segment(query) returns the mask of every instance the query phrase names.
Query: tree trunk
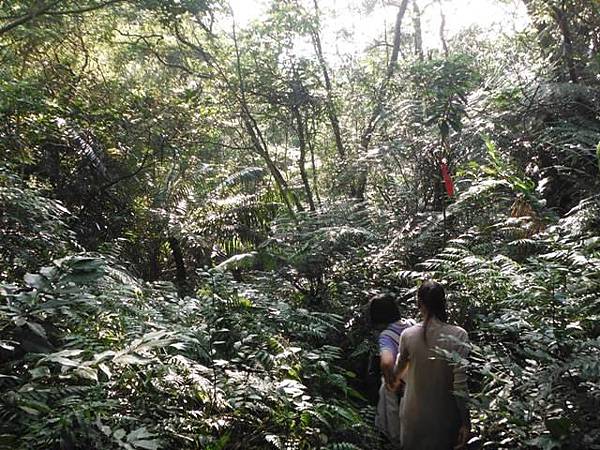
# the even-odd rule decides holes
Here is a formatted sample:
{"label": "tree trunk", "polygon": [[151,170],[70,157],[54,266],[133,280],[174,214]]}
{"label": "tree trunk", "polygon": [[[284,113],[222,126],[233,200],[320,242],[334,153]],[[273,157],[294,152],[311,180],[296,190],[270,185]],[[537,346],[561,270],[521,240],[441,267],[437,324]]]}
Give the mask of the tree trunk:
{"label": "tree trunk", "polygon": [[304,210],[295,194],[290,192],[287,182],[274,162],[263,144],[264,140],[256,122],[251,116],[247,117],[242,118],[256,152],[262,157],[266,164],[268,169],[272,176],[285,204],[292,215],[294,215],[294,211],[290,202],[290,198],[299,212]]}
{"label": "tree trunk", "polygon": [[[388,85],[395,71],[397,65],[400,47],[401,33],[401,25],[407,9],[408,4],[408,0],[403,0],[399,7],[396,18],[392,51],[384,79],[379,87],[374,108],[360,139],[360,148],[363,154],[367,153],[372,137],[383,109],[384,103],[386,97]],[[351,195],[359,200],[363,200],[366,188],[368,174],[366,168],[362,168],[358,174],[356,184],[352,186]]]}
{"label": "tree trunk", "polygon": [[[309,133],[307,131],[307,141],[310,152],[311,158],[311,164],[313,179],[313,183],[314,191],[317,202],[320,208],[322,206],[318,186],[318,178],[315,160],[315,154],[314,149],[311,138]],[[316,128],[313,117],[313,130]]]}
{"label": "tree trunk", "polygon": [[551,7],[553,13],[553,17],[557,24],[562,35],[562,56],[568,70],[570,81],[577,84],[580,78],[578,69],[575,61],[572,36],[567,13],[564,2],[561,9],[555,6]]}
{"label": "tree trunk", "polygon": [[[551,27],[547,20],[539,18],[539,13],[533,0],[522,0],[527,10],[528,14],[537,30],[538,44],[543,57],[556,56],[557,48],[561,49],[559,57],[563,60],[566,67],[570,81],[577,83],[580,79],[580,72],[575,60],[575,54],[573,42],[573,34],[568,19],[568,14],[566,8],[566,4],[563,0],[561,8],[554,5],[546,5],[551,13],[551,15],[559,29],[562,39],[562,43],[557,43],[552,36]],[[564,74],[562,73],[558,76],[564,80]]]}
{"label": "tree trunk", "polygon": [[178,239],[174,237],[169,237],[168,241],[176,268],[176,283],[179,289],[183,289],[185,285],[187,277],[184,259],[182,250]]}
{"label": "tree trunk", "polygon": [[334,102],[333,90],[329,74],[329,70],[322,51],[322,47],[319,33],[318,4],[317,0],[314,0],[314,4],[316,15],[316,24],[311,33],[314,48],[322,72],[326,90],[326,111],[331,125],[335,140],[337,151],[340,157],[344,158],[346,154],[341,135],[338,117]]}
{"label": "tree trunk", "polygon": [[54,6],[58,5],[60,1],[54,1],[49,3],[41,2],[37,2],[36,6],[34,7],[26,14],[1,27],[0,28],[0,35],[4,34],[19,26],[35,19],[35,18],[43,15]]}
{"label": "tree trunk", "polygon": [[442,45],[444,52],[445,58],[448,58],[449,52],[447,43],[446,38],[445,25],[446,27],[446,17],[444,13],[442,4],[441,0],[438,0],[440,16],[440,23],[439,34]]}
{"label": "tree trunk", "polygon": [[298,106],[294,105],[292,108],[292,113],[296,126],[299,143],[300,157],[298,161],[301,177],[307,197],[309,205],[311,211],[315,211],[315,206],[305,165],[306,163],[306,149],[307,151],[306,138],[304,128],[304,123]]}
{"label": "tree trunk", "polygon": [[383,109],[383,103],[387,92],[387,88],[396,68],[398,59],[401,35],[401,24],[407,8],[408,0],[404,0],[399,8],[396,19],[392,53],[388,65],[384,79],[381,84],[376,99],[376,103],[373,110],[366,127],[361,136],[360,146],[365,153],[368,149],[369,145],[379,117]]}
{"label": "tree trunk", "polygon": [[66,9],[62,9],[50,11],[53,7],[60,5],[61,1],[58,0],[48,2],[44,1],[37,1],[35,6],[29,12],[7,24],[0,27],[0,35],[4,34],[19,26],[31,21],[41,16],[50,15],[55,17],[65,15],[78,15],[93,11],[118,3],[125,1],[126,0],[107,0],[98,4],[93,4],[88,6],[84,6],[80,8]]}
{"label": "tree trunk", "polygon": [[423,50],[422,37],[421,16],[421,12],[419,8],[417,0],[413,0],[413,17],[414,37],[415,55],[418,57],[419,61],[423,61],[424,57]]}
{"label": "tree trunk", "polygon": [[237,98],[240,104],[242,111],[242,120],[246,129],[250,136],[251,141],[255,150],[264,160],[279,190],[283,200],[287,207],[292,217],[295,218],[295,214],[290,202],[290,197],[299,212],[304,210],[295,194],[290,191],[288,185],[276,164],[269,155],[268,147],[256,120],[251,113],[249,107],[246,96],[244,81],[241,69],[240,55],[234,24],[233,31],[233,36],[236,58],[236,67],[238,75],[239,87],[240,94]]}
{"label": "tree trunk", "polygon": [[161,242],[156,240],[152,242],[149,254],[149,268],[148,281],[155,281],[159,279],[161,274],[160,259],[160,250]]}

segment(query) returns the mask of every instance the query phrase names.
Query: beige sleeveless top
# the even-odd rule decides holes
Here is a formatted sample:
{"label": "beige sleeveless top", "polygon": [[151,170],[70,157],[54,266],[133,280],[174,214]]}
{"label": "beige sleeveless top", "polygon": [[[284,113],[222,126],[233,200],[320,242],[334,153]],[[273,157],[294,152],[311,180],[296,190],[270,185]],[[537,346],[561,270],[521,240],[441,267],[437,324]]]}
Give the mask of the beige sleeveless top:
{"label": "beige sleeveless top", "polygon": [[424,339],[424,330],[423,323],[410,327],[403,332],[400,339],[398,359],[399,364],[407,359],[408,365],[403,375],[406,387],[400,407],[401,437],[403,450],[444,450],[453,448],[461,422],[454,392],[459,392],[466,396],[467,389],[465,368],[458,364],[450,364],[439,353],[440,349],[457,353],[465,358],[468,353],[468,336],[465,330],[460,327],[447,324],[432,318],[427,327],[427,344]]}

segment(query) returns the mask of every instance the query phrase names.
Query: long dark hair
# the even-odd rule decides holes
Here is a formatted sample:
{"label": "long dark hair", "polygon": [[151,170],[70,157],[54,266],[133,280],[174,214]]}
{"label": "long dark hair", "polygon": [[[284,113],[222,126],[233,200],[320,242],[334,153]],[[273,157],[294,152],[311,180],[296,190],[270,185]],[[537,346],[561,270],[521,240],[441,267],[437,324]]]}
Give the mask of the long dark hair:
{"label": "long dark hair", "polygon": [[448,318],[446,307],[445,292],[442,285],[432,280],[426,280],[419,288],[417,294],[418,306],[424,306],[428,313],[424,323],[424,340],[427,345],[427,329],[431,318],[435,317],[442,322],[446,322]]}

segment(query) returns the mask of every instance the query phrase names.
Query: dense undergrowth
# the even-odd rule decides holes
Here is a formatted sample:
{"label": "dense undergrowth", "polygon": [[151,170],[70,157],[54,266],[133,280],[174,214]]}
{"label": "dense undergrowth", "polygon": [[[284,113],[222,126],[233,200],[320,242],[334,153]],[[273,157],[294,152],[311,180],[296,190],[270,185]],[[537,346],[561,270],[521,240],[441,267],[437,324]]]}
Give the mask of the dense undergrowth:
{"label": "dense undergrowth", "polygon": [[[511,34],[493,36],[476,26],[449,37],[438,29],[443,46],[427,48],[422,37],[433,12],[441,17],[448,2],[404,1],[385,6],[397,22],[362,52],[331,51],[327,42],[340,7],[368,15],[380,2],[271,1],[260,21],[237,27],[228,6],[220,0],[11,1],[0,4],[0,449],[273,449],[386,450],[391,447],[374,428],[374,397],[380,377],[374,369],[375,340],[365,312],[369,298],[378,293],[394,294],[404,317],[418,318],[414,295],[421,280],[434,277],[447,288],[451,322],[467,328],[473,348],[467,361],[451,353],[439,356],[468,367],[472,424],[471,449],[600,449],[600,195],[600,92],[598,83],[600,14],[593,1],[522,0],[530,25]],[[441,173],[453,177],[453,191]],[[351,41],[345,30],[336,38]]]}
{"label": "dense undergrowth", "polygon": [[[270,251],[301,247],[291,267],[265,272],[248,269],[238,282],[230,276],[231,262],[198,274],[197,294],[181,298],[172,284],[140,282],[112,257],[98,254],[71,254],[25,275],[24,282],[2,285],[2,375],[1,432],[3,448],[267,448],[374,448],[385,444],[372,428],[373,409],[356,389],[365,390],[357,362],[369,352],[369,338],[359,295],[388,287],[396,292],[407,315],[414,314],[412,297],[419,280],[432,276],[446,284],[450,295],[451,319],[468,328],[474,347],[469,363],[475,445],[486,447],[594,448],[599,438],[595,420],[600,398],[599,332],[600,198],[591,196],[557,221],[535,225],[535,216],[516,216],[500,202],[494,205],[493,222],[479,219],[410,271],[398,260],[381,265],[381,254],[390,247],[379,247],[377,233],[367,232],[364,214],[355,213],[345,225],[305,218],[307,231],[270,244]],[[473,180],[449,210],[449,218],[475,198],[474,191],[520,199],[507,182],[486,176]],[[298,272],[310,280],[320,256],[314,284],[326,283],[326,298],[316,287],[312,302],[286,286],[286,271]],[[396,252],[410,244],[410,238],[394,242]],[[56,209],[55,204],[40,202],[37,207]],[[36,194],[25,188],[26,198]]]}
{"label": "dense undergrowth", "polygon": [[[268,444],[309,449],[326,444],[346,429],[359,436],[360,416],[349,400],[361,396],[348,385],[348,372],[340,367],[341,349],[327,344],[339,332],[341,317],[310,311],[264,295],[251,286],[239,284],[219,273],[207,273],[196,297],[178,298],[175,288],[167,283],[144,284],[131,277],[126,271],[98,256],[69,256],[26,276],[25,287],[4,285],[3,295],[7,302],[2,306],[3,354],[11,358],[3,363],[2,434],[4,448],[47,448],[60,444],[64,448],[263,448]],[[22,356],[14,360],[14,351]]]}

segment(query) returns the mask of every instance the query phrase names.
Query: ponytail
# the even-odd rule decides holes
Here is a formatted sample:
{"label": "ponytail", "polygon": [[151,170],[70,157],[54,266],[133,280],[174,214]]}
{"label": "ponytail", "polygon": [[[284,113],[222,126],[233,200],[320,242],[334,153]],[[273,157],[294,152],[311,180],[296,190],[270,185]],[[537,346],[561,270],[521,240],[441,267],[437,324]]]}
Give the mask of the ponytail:
{"label": "ponytail", "polygon": [[425,307],[428,313],[423,325],[424,331],[424,340],[427,346],[427,331],[429,323],[432,317],[435,317],[442,322],[446,322],[448,318],[446,307],[445,293],[443,287],[438,283],[429,279],[423,283],[419,288],[417,293],[418,305]]}

